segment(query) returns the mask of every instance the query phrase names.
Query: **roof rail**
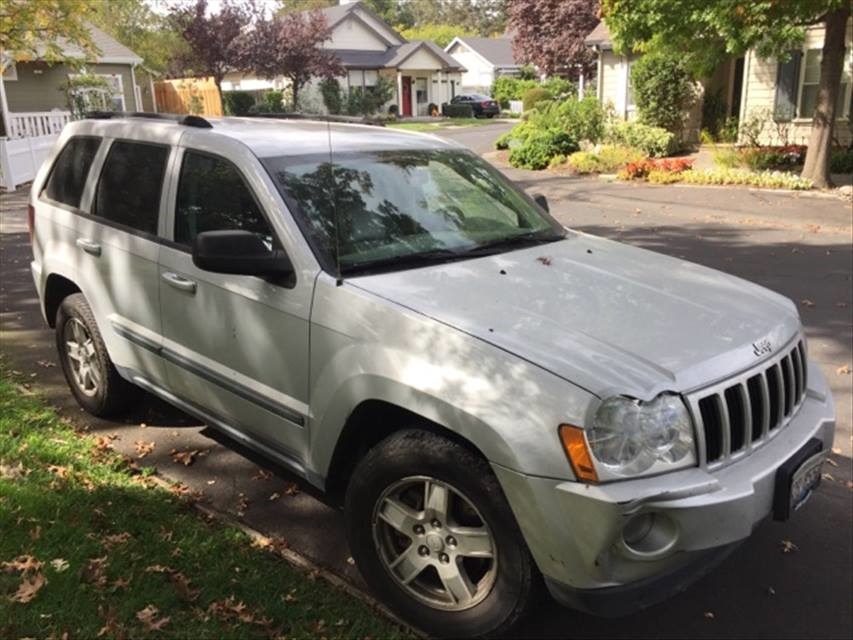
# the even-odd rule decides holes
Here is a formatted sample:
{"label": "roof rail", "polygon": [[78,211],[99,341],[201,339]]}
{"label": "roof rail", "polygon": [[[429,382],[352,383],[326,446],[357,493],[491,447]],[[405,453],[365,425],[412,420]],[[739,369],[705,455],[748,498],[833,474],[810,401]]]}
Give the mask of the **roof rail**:
{"label": "roof rail", "polygon": [[117,118],[136,118],[168,121],[187,126],[198,128],[212,128],[211,123],[205,118],[195,115],[176,114],[145,112],[120,112],[98,111],[91,111],[84,114],[84,119],[105,119],[105,120]]}
{"label": "roof rail", "polygon": [[323,115],[319,114],[309,114],[294,112],[276,112],[272,113],[250,113],[243,117],[249,117],[275,119],[308,120],[356,124],[360,124],[384,127],[386,122],[378,118],[373,118],[366,116]]}

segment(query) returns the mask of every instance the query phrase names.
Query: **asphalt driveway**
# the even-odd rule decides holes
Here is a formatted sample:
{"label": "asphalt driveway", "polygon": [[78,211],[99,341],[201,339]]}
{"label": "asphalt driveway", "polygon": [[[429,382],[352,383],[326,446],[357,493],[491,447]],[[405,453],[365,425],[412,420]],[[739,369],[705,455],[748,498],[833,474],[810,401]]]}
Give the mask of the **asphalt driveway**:
{"label": "asphalt driveway", "polygon": [[[853,366],[851,276],[853,269],[849,202],[729,189],[633,186],[523,172],[507,171],[527,189],[546,193],[558,218],[576,228],[678,256],[754,280],[792,297],[800,305],[812,356],[818,360],[833,387],[839,412],[838,449],[819,493],[788,524],[766,523],[712,574],[667,603],[626,618],[605,620],[567,611],[544,599],[521,633],[527,637],[628,638],[783,637],[848,638],[853,635],[851,538],[851,375],[836,372],[845,365]],[[183,482],[213,508],[239,516],[254,528],[287,541],[292,547],[357,584],[361,581],[349,560],[340,514],[306,489],[295,491],[296,478],[275,468],[271,477],[258,472],[260,462],[183,413],[150,398],[121,424],[91,419],[75,406],[56,365],[52,333],[43,325],[29,271],[30,254],[25,225],[24,192],[0,196],[0,356],[22,381],[36,388],[71,419],[85,425],[94,433],[117,434],[115,448],[137,457],[137,443],[155,443],[154,450],[139,462],[156,467],[162,475]],[[173,460],[172,451],[199,451],[191,467]]]}

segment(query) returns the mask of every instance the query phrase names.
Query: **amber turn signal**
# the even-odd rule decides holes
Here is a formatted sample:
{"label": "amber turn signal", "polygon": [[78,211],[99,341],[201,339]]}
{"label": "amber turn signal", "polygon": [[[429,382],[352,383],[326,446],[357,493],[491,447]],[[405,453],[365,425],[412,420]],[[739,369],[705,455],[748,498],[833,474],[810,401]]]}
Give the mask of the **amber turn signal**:
{"label": "amber turn signal", "polygon": [[576,477],[581,481],[594,483],[598,481],[597,475],[586,440],[583,429],[567,424],[562,424],[559,429],[560,437],[565,451],[570,462]]}

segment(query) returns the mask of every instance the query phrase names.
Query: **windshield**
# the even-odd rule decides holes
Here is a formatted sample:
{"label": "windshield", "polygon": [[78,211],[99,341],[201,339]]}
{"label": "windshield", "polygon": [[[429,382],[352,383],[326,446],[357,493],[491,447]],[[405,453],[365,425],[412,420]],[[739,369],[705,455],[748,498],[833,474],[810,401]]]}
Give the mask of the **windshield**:
{"label": "windshield", "polygon": [[434,262],[462,259],[563,238],[565,232],[561,226],[543,213],[485,162],[469,152],[457,150],[393,150],[367,153],[336,153],[331,164],[327,155],[273,157],[262,160],[325,267],[341,276],[380,270],[408,268]]}

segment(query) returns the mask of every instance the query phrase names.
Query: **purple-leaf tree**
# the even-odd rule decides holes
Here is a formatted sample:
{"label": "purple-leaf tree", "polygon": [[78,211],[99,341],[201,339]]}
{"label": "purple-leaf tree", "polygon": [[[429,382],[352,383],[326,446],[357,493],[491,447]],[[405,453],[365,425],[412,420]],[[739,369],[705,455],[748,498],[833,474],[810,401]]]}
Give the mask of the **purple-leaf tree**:
{"label": "purple-leaf tree", "polygon": [[174,6],[171,11],[170,17],[188,45],[180,55],[179,65],[185,71],[197,75],[206,75],[212,77],[221,95],[221,83],[227,72],[241,70],[241,53],[239,43],[251,20],[251,13],[247,4],[238,4],[232,0],[223,0],[218,13],[208,13],[208,0],[196,0],[191,4]]}
{"label": "purple-leaf tree", "polygon": [[319,10],[275,16],[271,18],[259,17],[250,33],[246,35],[241,44],[243,66],[263,78],[271,79],[283,76],[290,81],[293,109],[297,111],[300,90],[314,77],[330,78],[343,74],[343,69],[336,55],[322,46],[330,37],[331,33],[324,15]]}
{"label": "purple-leaf tree", "polygon": [[599,0],[514,0],[506,4],[510,28],[513,33],[513,49],[517,57],[527,63],[533,63],[543,74],[577,76],[581,68],[588,68],[593,61],[593,55],[584,44],[584,39],[598,22]]}

